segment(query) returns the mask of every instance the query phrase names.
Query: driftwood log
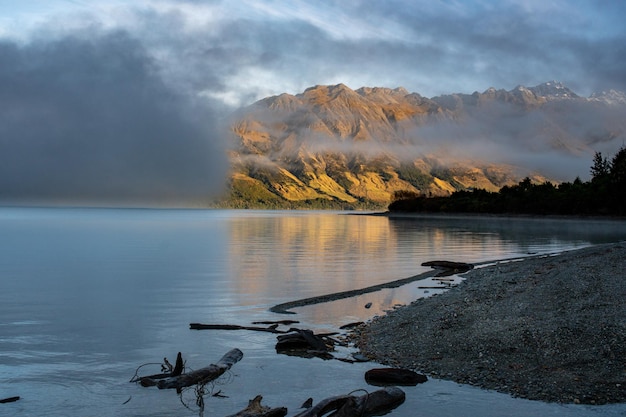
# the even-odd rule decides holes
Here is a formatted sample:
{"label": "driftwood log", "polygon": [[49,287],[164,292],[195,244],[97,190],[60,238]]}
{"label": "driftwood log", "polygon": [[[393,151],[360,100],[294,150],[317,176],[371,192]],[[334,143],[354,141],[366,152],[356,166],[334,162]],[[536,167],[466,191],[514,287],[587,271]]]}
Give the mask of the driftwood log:
{"label": "driftwood log", "polygon": [[386,387],[386,388],[359,396],[348,395],[331,397],[321,401],[319,403],[294,417],[321,417],[334,410],[332,417],[348,417],[359,416],[365,417],[384,414],[394,409],[403,403],[405,399],[405,394],[400,388],[394,387]]}
{"label": "driftwood log", "polygon": [[300,322],[296,320],[280,320],[276,321],[256,321],[251,324],[273,324],[288,325],[297,324]]}
{"label": "driftwood log", "polygon": [[250,400],[247,407],[235,414],[228,416],[229,417],[285,417],[288,411],[286,407],[272,408],[265,406],[261,405],[262,395],[257,395],[254,399]]}
{"label": "driftwood log", "polygon": [[9,403],[14,402],[20,400],[20,397],[18,396],[12,396],[14,397],[3,398],[5,399],[0,399],[0,403]]}
{"label": "driftwood log", "polygon": [[226,324],[212,324],[194,323],[190,323],[190,329],[193,330],[245,330],[266,332],[284,334],[289,332],[287,331],[283,331],[276,329],[280,323],[276,323],[270,326],[266,327],[250,326],[246,326]]}
{"label": "driftwood log", "polygon": [[[160,389],[176,389],[179,394],[183,388],[200,383],[206,383],[216,379],[229,369],[236,363],[242,359],[243,354],[240,350],[235,348],[226,353],[216,364],[212,364],[206,367],[191,372],[165,378],[155,381],[150,385],[155,385]],[[142,377],[142,384],[143,386],[143,379],[147,379]]]}
{"label": "driftwood log", "polygon": [[442,270],[435,277],[443,277],[466,272],[474,268],[472,264],[460,262],[444,261],[438,260],[421,263],[422,266],[429,266],[437,270]]}

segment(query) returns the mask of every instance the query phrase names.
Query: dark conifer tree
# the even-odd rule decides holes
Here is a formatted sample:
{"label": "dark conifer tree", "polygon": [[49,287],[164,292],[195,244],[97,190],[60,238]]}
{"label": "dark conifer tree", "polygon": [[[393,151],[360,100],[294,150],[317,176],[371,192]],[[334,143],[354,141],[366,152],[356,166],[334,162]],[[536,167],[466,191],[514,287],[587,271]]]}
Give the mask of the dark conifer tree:
{"label": "dark conifer tree", "polygon": [[626,147],[622,147],[612,159],[610,165],[610,174],[609,172],[610,182],[609,186],[610,194],[610,199],[612,203],[612,210],[614,214],[626,214]]}
{"label": "dark conifer tree", "polygon": [[610,171],[611,165],[605,156],[604,158],[601,152],[595,152],[593,160],[593,165],[591,168],[592,181],[598,181],[608,177]]}

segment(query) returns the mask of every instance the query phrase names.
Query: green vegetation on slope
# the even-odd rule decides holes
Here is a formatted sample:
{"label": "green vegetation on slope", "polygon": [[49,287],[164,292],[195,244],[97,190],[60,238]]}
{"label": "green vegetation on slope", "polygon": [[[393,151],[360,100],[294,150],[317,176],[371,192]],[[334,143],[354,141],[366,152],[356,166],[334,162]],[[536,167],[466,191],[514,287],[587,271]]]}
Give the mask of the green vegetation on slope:
{"label": "green vegetation on slope", "polygon": [[415,164],[410,163],[402,162],[397,170],[399,178],[406,181],[418,189],[427,189],[431,185],[433,181],[433,177],[423,172],[414,165]]}

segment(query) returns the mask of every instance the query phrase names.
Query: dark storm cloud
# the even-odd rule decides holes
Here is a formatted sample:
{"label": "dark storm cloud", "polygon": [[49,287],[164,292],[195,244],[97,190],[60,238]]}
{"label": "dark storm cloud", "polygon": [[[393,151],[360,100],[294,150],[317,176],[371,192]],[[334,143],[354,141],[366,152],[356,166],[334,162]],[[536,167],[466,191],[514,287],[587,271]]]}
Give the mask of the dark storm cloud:
{"label": "dark storm cloud", "polygon": [[223,174],[226,164],[220,141],[220,132],[209,108],[199,106],[175,93],[163,83],[153,63],[139,43],[123,32],[89,36],[84,33],[47,42],[34,42],[22,46],[9,42],[0,43],[0,204],[66,203],[102,205],[195,205],[204,203],[223,181]]}

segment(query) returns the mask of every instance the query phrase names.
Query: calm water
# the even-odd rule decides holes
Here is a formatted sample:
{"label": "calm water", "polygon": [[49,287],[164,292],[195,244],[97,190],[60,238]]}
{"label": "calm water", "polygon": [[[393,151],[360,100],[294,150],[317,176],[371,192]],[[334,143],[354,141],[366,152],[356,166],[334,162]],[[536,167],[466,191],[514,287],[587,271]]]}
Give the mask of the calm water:
{"label": "calm water", "polygon": [[[363,373],[376,364],[353,364],[276,355],[273,334],[243,331],[189,331],[189,322],[250,325],[254,320],[300,319],[299,327],[332,331],[342,324],[367,319],[389,308],[425,295],[418,283],[355,298],[296,309],[297,315],[287,317],[267,312],[272,305],[301,298],[363,287],[415,275],[428,270],[420,266],[423,261],[437,259],[475,262],[554,251],[626,239],[625,222],[464,218],[388,219],[384,217],[344,215],[330,212],[49,209],[0,208],[0,398],[21,395],[21,401],[0,405],[0,416],[197,416],[192,396],[182,397],[189,410],[174,392],[143,388],[128,382],[140,364],[160,362],[165,355],[172,361],[180,350],[190,368],[199,368],[217,360],[227,351],[237,346],[245,356],[214,389],[228,398],[206,397],[205,415],[220,416],[235,413],[257,394],[262,394],[266,405],[288,407],[293,416],[304,400],[312,396],[316,401],[362,388],[373,390],[363,380]],[[626,405],[595,407],[557,405],[510,398],[506,395],[432,379],[424,385],[406,388],[407,402],[390,415],[401,417],[420,416],[547,416],[626,415]],[[159,366],[151,366],[142,373],[157,373]]]}

